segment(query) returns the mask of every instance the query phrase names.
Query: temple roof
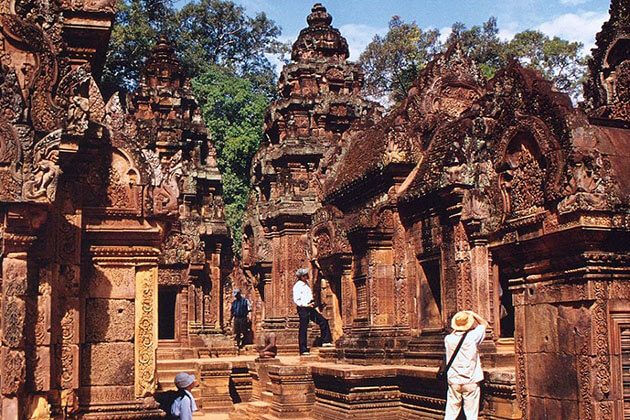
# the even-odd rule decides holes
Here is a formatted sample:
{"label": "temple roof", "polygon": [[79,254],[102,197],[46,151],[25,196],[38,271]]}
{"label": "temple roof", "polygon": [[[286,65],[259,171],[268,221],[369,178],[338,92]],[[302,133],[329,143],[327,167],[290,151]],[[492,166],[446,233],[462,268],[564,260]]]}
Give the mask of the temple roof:
{"label": "temple roof", "polygon": [[589,71],[588,78],[584,85],[584,92],[587,107],[591,116],[620,121],[625,121],[627,127],[630,124],[630,3],[623,0],[612,0],[610,8],[610,19],[604,23],[602,29],[596,36],[596,48],[592,50],[592,57],[588,62]]}
{"label": "temple roof", "polygon": [[381,170],[390,163],[415,165],[424,148],[427,136],[437,125],[457,117],[473,103],[482,93],[483,78],[476,65],[466,57],[458,44],[453,44],[444,53],[440,54],[422,70],[410,89],[406,99],[376,126],[354,135],[345,155],[336,170],[336,174],[327,184],[327,192],[329,196],[341,194],[353,184],[370,175]]}

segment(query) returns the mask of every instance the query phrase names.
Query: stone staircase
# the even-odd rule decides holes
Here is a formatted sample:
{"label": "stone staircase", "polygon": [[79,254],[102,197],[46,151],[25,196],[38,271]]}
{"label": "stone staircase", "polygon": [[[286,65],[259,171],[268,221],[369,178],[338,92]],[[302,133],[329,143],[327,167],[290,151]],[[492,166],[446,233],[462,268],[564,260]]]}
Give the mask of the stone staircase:
{"label": "stone staircase", "polygon": [[259,419],[268,414],[271,406],[271,402],[261,401],[253,401],[251,402],[246,402],[237,404],[234,406],[235,410],[230,414],[230,420],[246,420]]}
{"label": "stone staircase", "polygon": [[[181,372],[185,372],[196,376],[197,380],[199,379],[194,360],[160,360],[158,357],[157,366],[157,383],[158,381],[157,393],[163,393],[169,391],[176,391],[177,389],[174,383],[174,379],[177,374]],[[201,391],[200,387],[196,387],[192,391],[193,396],[198,404],[199,405],[201,398]]]}

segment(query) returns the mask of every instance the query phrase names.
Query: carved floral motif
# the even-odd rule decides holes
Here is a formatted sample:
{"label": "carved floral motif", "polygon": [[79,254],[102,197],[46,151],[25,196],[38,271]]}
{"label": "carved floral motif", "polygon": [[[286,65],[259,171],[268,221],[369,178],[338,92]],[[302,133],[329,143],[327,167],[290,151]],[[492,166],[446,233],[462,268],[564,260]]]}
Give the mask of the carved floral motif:
{"label": "carved floral motif", "polygon": [[136,397],[141,397],[150,395],[154,392],[156,385],[156,359],[157,337],[156,313],[157,309],[157,269],[145,268],[140,268],[136,274],[136,300],[135,357],[136,361],[135,376],[135,391]]}

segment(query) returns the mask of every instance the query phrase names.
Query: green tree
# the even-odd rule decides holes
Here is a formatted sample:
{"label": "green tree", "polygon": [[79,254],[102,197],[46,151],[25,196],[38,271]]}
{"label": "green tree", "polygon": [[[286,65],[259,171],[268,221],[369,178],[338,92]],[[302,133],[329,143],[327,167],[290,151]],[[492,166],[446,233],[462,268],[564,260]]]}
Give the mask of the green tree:
{"label": "green tree", "polygon": [[277,38],[281,33],[281,29],[262,12],[253,17],[247,16],[244,9],[230,1],[220,0],[200,0],[185,5],[177,14],[176,19],[178,26],[177,36],[175,40],[184,62],[192,75],[202,74],[209,66],[216,65],[230,69],[235,74],[243,76],[250,75],[264,75],[268,79],[274,80],[274,68],[264,54],[269,53],[279,53],[286,52],[286,45],[279,42]]}
{"label": "green tree", "polygon": [[270,96],[275,92],[275,74],[273,66],[264,54],[271,53],[282,54],[288,52],[288,45],[277,40],[282,30],[262,12],[250,18],[243,8],[228,0],[201,0],[188,3],[180,11],[174,8],[171,0],[119,0],[116,19],[106,60],[102,84],[108,94],[118,88],[133,89],[139,77],[139,72],[159,35],[164,34],[173,42],[189,76],[193,78],[205,72],[209,66],[221,66],[242,77],[246,77],[255,82],[256,87]]}
{"label": "green tree", "polygon": [[235,253],[240,254],[242,222],[250,189],[249,173],[251,160],[258,148],[263,134],[264,114],[269,102],[265,94],[257,90],[250,80],[233,75],[229,70],[213,65],[192,82],[193,90],[200,103],[204,119],[212,134],[217,153],[217,161],[223,176],[223,183],[226,212],[226,220],[233,234],[233,246]]}
{"label": "green tree", "polygon": [[443,45],[439,42],[439,32],[434,30],[423,31],[414,23],[405,23],[395,16],[390,23],[389,31],[384,37],[376,36],[360,57],[359,62],[366,73],[366,89],[369,94],[396,102],[402,99],[422,68],[438,51],[443,50],[453,42],[458,42],[471,59],[478,64],[484,76],[488,79],[492,78],[498,69],[505,66],[511,59],[516,59],[523,65],[540,71],[545,77],[554,82],[557,89],[566,92],[576,101],[581,97],[581,83],[585,73],[586,58],[581,56],[582,44],[561,39],[557,37],[551,38],[538,31],[529,30],[519,33],[509,42],[501,41],[498,35],[497,20],[492,17],[480,26],[467,27],[462,23],[455,23],[447,40]]}
{"label": "green tree", "polygon": [[458,42],[464,51],[472,59],[478,64],[484,76],[488,79],[494,76],[497,70],[505,64],[503,51],[504,47],[504,43],[498,38],[498,30],[496,18],[492,17],[481,26],[476,25],[468,29],[463,23],[459,22],[452,25],[451,32],[446,42],[447,46],[454,42]]}
{"label": "green tree", "polygon": [[365,71],[367,93],[375,97],[386,97],[395,102],[400,100],[406,96],[407,90],[419,72],[431,59],[440,48],[439,31],[435,30],[424,31],[414,22],[405,24],[399,16],[394,16],[389,23],[389,31],[384,37],[377,35],[360,56],[359,61]]}
{"label": "green tree", "polygon": [[544,77],[553,82],[558,90],[568,93],[576,101],[581,95],[581,87],[586,68],[586,58],[580,55],[583,45],[578,42],[572,42],[556,37],[551,38],[539,31],[528,30],[517,34],[504,48],[503,53],[505,60],[516,59],[522,64],[540,71]]}
{"label": "green tree", "polygon": [[118,0],[118,10],[115,19],[102,77],[101,87],[106,98],[119,89],[131,90],[138,81],[140,71],[146,58],[149,54],[160,32],[169,32],[174,22],[174,13],[171,0]]}

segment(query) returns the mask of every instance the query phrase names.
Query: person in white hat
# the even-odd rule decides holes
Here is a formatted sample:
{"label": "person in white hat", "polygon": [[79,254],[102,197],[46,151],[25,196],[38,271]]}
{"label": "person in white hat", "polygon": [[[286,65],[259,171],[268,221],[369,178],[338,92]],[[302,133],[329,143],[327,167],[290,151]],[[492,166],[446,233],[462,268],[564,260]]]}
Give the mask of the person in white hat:
{"label": "person in white hat", "polygon": [[461,411],[463,399],[464,412],[467,420],[477,420],[479,408],[480,390],[479,384],[484,378],[478,348],[484,339],[488,322],[473,311],[460,311],[453,316],[451,323],[453,332],[445,337],[446,360],[451,360],[459,343],[463,340],[461,346],[454,359],[447,373],[448,386],[447,401],[445,415],[445,420],[455,420]]}
{"label": "person in white hat", "polygon": [[197,411],[196,403],[191,391],[197,384],[195,376],[184,372],[180,372],[175,377],[174,381],[179,393],[178,397],[174,401],[171,407],[171,415],[180,420],[192,420],[192,413]]}
{"label": "person in white hat", "polygon": [[322,316],[320,312],[316,309],[312,291],[309,282],[309,274],[306,268],[301,268],[296,271],[296,281],[293,288],[293,300],[296,305],[299,318],[299,350],[301,355],[310,355],[307,344],[307,334],[309,321],[311,320],[317,323],[320,327],[321,339],[324,347],[332,347],[332,339],[328,320]]}

